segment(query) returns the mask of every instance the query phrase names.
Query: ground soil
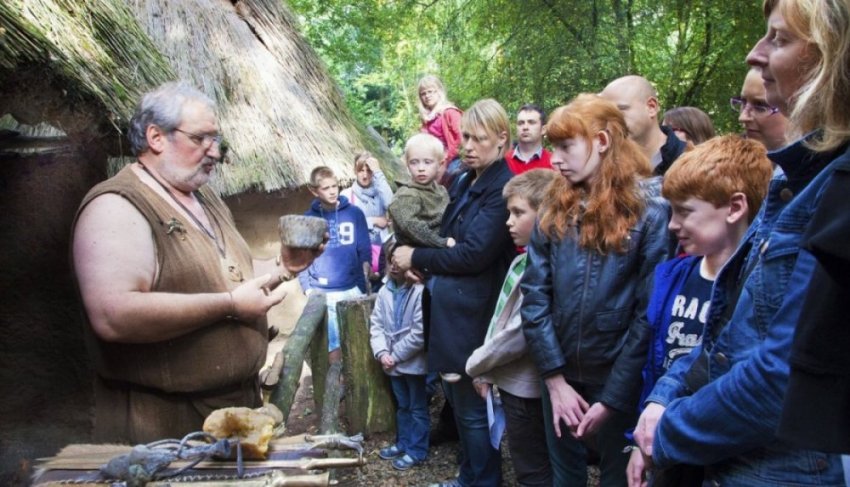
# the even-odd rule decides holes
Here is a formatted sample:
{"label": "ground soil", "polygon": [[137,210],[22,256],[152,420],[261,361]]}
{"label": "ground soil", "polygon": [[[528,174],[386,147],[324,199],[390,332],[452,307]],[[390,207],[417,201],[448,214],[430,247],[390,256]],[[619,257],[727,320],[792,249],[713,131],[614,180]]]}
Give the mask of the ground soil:
{"label": "ground soil", "polygon": [[[340,469],[335,472],[336,485],[350,487],[358,486],[373,487],[424,487],[431,483],[447,480],[457,476],[458,443],[452,442],[430,447],[429,458],[423,463],[405,472],[400,472],[393,469],[389,461],[378,458],[378,450],[390,444],[395,437],[391,434],[385,433],[372,435],[364,440],[365,453],[368,463],[360,468],[352,469]],[[287,423],[286,434],[291,435],[306,433],[312,434],[317,432],[321,414],[314,406],[312,394],[312,378],[306,370],[297,394]],[[517,486],[506,443],[503,439],[502,456],[503,486]],[[440,409],[444,400],[441,394],[437,394],[432,402],[430,409],[433,425],[437,421]],[[598,470],[594,467],[590,467],[588,486],[598,486]],[[344,408],[344,399],[340,407]]]}

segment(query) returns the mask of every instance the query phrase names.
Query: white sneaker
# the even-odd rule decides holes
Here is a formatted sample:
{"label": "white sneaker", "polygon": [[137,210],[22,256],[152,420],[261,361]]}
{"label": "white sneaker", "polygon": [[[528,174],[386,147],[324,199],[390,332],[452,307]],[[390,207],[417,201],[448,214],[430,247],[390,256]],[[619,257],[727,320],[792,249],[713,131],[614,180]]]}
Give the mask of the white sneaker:
{"label": "white sneaker", "polygon": [[461,375],[457,373],[440,373],[440,377],[447,382],[451,383],[455,383],[461,380]]}

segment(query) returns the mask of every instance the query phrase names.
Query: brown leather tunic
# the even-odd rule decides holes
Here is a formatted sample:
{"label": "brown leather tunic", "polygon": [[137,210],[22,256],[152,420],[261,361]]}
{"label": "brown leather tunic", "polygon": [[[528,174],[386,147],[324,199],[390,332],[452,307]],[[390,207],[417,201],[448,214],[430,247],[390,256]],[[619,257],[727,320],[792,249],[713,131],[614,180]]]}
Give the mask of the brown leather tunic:
{"label": "brown leather tunic", "polygon": [[[88,343],[97,374],[95,393],[95,440],[103,441],[147,442],[163,438],[178,438],[189,432],[200,430],[205,417],[214,409],[230,406],[258,406],[261,402],[257,379],[257,374],[265,359],[268,342],[266,321],[249,323],[232,320],[222,320],[177,338],[161,342],[144,344],[109,343],[101,341],[87,325]],[[187,294],[225,292],[239,285],[225,267],[213,240],[137,177],[128,166],[114,177],[95,186],[83,200],[77,214],[93,199],[106,193],[119,194],[133,204],[149,223],[155,244],[158,272],[151,291]],[[252,277],[252,261],[247,245],[237,231],[230,210],[213,191],[206,187],[200,190],[209,220],[217,232],[220,244],[224,240],[227,259],[238,266],[245,280]]]}

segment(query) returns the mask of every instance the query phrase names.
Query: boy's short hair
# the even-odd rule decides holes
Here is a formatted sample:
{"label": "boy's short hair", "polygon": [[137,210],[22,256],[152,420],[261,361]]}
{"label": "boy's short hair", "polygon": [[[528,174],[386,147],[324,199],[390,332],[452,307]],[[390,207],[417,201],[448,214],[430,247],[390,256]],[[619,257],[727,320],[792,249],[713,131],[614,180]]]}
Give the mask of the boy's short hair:
{"label": "boy's short hair", "polygon": [[540,105],[532,103],[528,103],[521,106],[517,112],[518,114],[523,111],[531,111],[539,113],[541,125],[545,125],[547,121],[546,113]]}
{"label": "boy's short hair", "polygon": [[548,185],[560,175],[552,170],[539,168],[541,169],[533,169],[513,177],[504,185],[502,194],[504,199],[507,200],[514,196],[524,198],[532,209],[538,210],[547,191]]}
{"label": "boy's short hair", "polygon": [[332,178],[336,178],[335,174],[331,168],[327,166],[318,166],[311,171],[309,184],[311,188],[315,188],[319,187],[321,179]]}
{"label": "boy's short hair", "polygon": [[404,159],[406,164],[408,157],[408,151],[415,145],[422,145],[434,155],[434,159],[438,162],[442,162],[445,156],[445,149],[442,142],[433,135],[426,133],[417,133],[409,138],[406,143],[404,149]]}
{"label": "boy's short hair", "polygon": [[766,194],[773,171],[772,165],[766,154],[764,145],[754,140],[742,138],[736,135],[727,135],[712,138],[680,156],[665,174],[662,189],[663,196],[670,201],[682,202],[690,198],[696,198],[713,204],[716,208],[727,205],[733,193],[740,192],[746,196],[749,210],[748,221],[752,221],[759,209]]}

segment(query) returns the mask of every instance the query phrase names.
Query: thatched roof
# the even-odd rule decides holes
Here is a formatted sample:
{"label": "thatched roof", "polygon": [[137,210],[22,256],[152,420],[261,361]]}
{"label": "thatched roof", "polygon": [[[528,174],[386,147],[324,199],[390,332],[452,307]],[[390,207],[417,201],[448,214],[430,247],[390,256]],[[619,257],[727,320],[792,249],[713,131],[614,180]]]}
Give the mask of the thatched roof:
{"label": "thatched roof", "polygon": [[185,79],[218,101],[221,130],[230,147],[229,164],[223,167],[214,183],[225,196],[251,189],[269,191],[300,186],[306,182],[312,167],[322,164],[331,166],[344,180],[353,177],[352,153],[374,144],[351,118],[342,98],[314,51],[296,31],[294,20],[279,0],[90,0],[3,0],[0,4],[0,72],[25,64],[45,64],[68,84],[68,89],[81,97],[95,100],[103,110],[99,115],[119,129],[124,127],[140,94],[168,79]]}

